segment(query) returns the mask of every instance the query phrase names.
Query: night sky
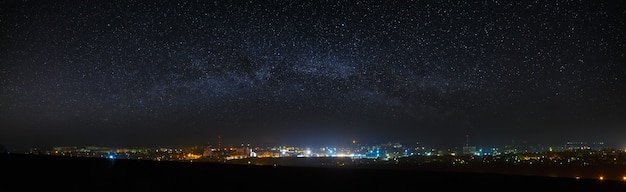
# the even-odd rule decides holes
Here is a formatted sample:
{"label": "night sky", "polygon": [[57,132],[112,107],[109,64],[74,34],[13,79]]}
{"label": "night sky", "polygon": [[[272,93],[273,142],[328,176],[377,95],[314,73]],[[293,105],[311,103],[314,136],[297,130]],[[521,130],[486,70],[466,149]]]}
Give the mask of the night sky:
{"label": "night sky", "polygon": [[354,139],[361,143],[399,142],[439,147],[459,147],[465,144],[467,134],[471,145],[487,147],[523,141],[548,145],[563,145],[566,141],[605,142],[612,146],[626,149],[626,1],[377,1],[119,1],[25,1],[0,2],[0,144],[6,147],[55,146],[104,146],[217,145],[219,135],[223,144],[340,145],[349,143]]}

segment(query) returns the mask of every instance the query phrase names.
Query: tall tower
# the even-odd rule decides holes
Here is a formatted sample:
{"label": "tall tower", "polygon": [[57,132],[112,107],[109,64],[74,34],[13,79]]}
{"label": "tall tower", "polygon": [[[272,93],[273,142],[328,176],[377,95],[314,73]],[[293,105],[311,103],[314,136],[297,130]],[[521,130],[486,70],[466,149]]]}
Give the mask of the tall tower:
{"label": "tall tower", "polygon": [[463,148],[463,154],[466,155],[473,155],[476,151],[476,147],[474,146],[470,146],[469,143],[469,135],[467,132],[465,136],[466,138],[465,146]]}

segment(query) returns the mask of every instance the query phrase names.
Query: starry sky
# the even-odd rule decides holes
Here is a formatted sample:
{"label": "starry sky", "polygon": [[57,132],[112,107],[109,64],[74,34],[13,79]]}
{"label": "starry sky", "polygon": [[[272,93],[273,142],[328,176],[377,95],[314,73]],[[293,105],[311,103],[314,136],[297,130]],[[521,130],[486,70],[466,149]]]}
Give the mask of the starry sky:
{"label": "starry sky", "polygon": [[563,145],[566,141],[605,142],[615,147],[626,148],[626,3],[622,1],[460,1],[143,1],[73,1],[15,0],[0,4],[0,144],[10,147],[82,145],[119,146],[200,145],[223,143],[318,145],[350,143],[353,139],[363,143],[396,141],[442,147],[463,146],[468,140],[471,145],[490,147],[521,141],[549,145]]}

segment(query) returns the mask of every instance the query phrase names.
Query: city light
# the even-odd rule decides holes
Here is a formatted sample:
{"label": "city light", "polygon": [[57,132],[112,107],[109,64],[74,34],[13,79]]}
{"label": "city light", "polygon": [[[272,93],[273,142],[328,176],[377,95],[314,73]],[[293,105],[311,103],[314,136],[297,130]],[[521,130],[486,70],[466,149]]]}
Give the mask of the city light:
{"label": "city light", "polygon": [[[57,147],[41,153],[63,156],[88,157],[97,157],[115,161],[125,159],[136,159],[160,161],[190,161],[225,162],[229,161],[233,163],[263,165],[282,165],[283,163],[270,162],[277,158],[304,157],[338,157],[334,160],[317,158],[311,161],[324,161],[321,166],[343,166],[347,167],[358,165],[385,163],[393,160],[395,164],[414,164],[424,165],[434,163],[443,163],[462,166],[468,164],[485,164],[496,163],[538,165],[551,165],[565,167],[572,165],[591,167],[606,163],[626,165],[626,162],[620,163],[622,150],[594,149],[568,149],[562,148],[558,150],[540,149],[550,153],[544,153],[540,151],[526,152],[521,153],[516,150],[510,150],[506,153],[493,154],[499,148],[490,148],[484,152],[481,148],[466,153],[452,149],[442,149],[400,145],[400,143],[388,143],[343,147],[333,147],[329,146],[317,148],[292,146],[235,147],[191,146],[170,148],[166,147],[152,148],[123,148],[119,149],[107,147]],[[612,173],[604,172],[600,175],[596,175],[596,179],[600,181],[611,180],[626,182],[626,175],[620,172]],[[590,173],[578,173],[569,177],[578,179],[589,178]],[[576,154],[587,153],[593,156],[593,160]],[[598,158],[605,158],[607,162],[591,161]],[[605,177],[605,175],[622,174],[621,178],[613,176]]]}

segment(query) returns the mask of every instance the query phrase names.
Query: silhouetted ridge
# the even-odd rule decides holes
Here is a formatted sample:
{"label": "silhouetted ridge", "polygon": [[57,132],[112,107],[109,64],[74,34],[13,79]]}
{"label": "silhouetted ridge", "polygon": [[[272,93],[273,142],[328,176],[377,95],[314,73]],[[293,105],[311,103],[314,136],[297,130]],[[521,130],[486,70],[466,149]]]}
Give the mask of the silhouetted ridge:
{"label": "silhouetted ridge", "polygon": [[500,191],[506,188],[515,189],[540,190],[553,189],[563,191],[618,191],[626,189],[626,184],[622,182],[602,181],[593,180],[522,176],[490,174],[443,172],[408,170],[337,168],[330,168],[240,165],[203,162],[199,163],[164,161],[91,158],[14,154],[3,154],[0,158],[3,166],[2,170],[5,186],[14,189],[55,189],[85,191],[101,190],[112,191],[120,190],[129,191],[174,191],[200,189],[221,189],[226,188],[238,191],[246,189],[255,190],[267,189],[283,191],[291,191],[295,189],[326,189],[377,190],[381,189],[408,190],[412,191],[429,188],[452,189],[462,189],[479,187],[483,191]]}

